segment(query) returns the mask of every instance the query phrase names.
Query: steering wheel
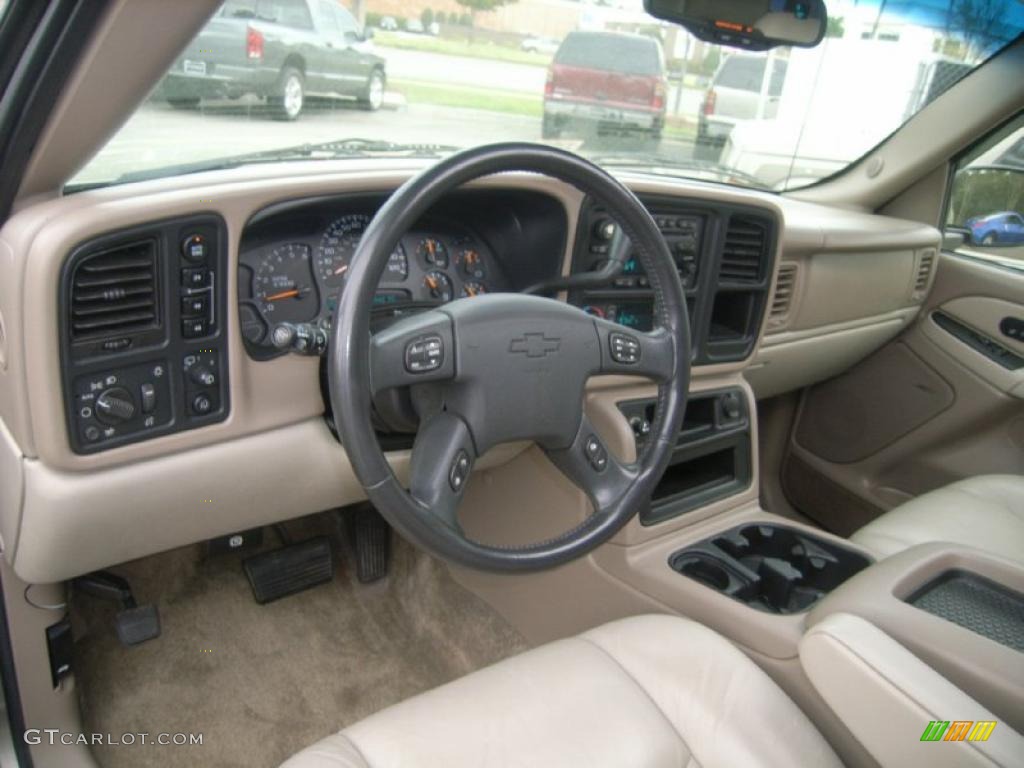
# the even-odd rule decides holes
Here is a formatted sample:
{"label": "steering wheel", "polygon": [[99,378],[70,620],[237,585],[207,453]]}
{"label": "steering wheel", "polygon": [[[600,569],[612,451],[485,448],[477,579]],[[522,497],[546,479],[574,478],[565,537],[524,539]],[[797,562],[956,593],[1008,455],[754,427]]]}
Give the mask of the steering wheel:
{"label": "steering wheel", "polygon": [[[425,550],[456,564],[491,572],[528,572],[553,567],[587,554],[621,529],[647,500],[667,465],[682,422],[689,382],[690,338],[684,293],[670,252],[648,211],[625,186],[584,158],[550,147],[521,142],[478,147],[452,155],[404,183],[376,213],[354,255],[334,319],[328,361],[330,395],[337,429],[355,473],[370,500],[398,532]],[[404,319],[371,336],[369,315],[380,278],[401,237],[445,194],[479,177],[510,171],[534,172],[571,184],[603,206],[623,229],[646,271],[654,296],[654,329],[643,333],[600,319],[562,301],[519,294],[492,294],[458,300]],[[558,468],[591,499],[593,511],[580,525],[550,540],[524,547],[491,546],[468,539],[457,521],[457,509],[475,459],[502,442],[534,440]],[[656,414],[648,442],[635,463],[625,464],[609,453],[583,410],[586,380],[601,373],[642,376],[659,383]],[[396,478],[377,440],[371,418],[372,396],[392,387],[409,387],[421,419],[410,457],[408,491]]]}

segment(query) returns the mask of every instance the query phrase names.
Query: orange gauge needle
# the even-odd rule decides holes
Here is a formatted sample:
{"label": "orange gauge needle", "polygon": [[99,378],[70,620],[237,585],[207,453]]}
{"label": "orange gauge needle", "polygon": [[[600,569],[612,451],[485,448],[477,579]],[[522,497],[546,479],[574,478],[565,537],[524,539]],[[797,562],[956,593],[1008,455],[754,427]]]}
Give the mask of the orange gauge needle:
{"label": "orange gauge needle", "polygon": [[427,249],[432,261],[435,255],[435,249],[434,242],[428,239],[426,242]]}
{"label": "orange gauge needle", "polygon": [[438,287],[438,281],[433,277],[427,276],[426,281],[427,285],[429,286],[431,290],[436,290]]}
{"label": "orange gauge needle", "polygon": [[478,294],[475,288],[468,286],[466,286],[466,291],[469,295],[470,297],[474,297]]}
{"label": "orange gauge needle", "polygon": [[297,288],[283,291],[277,293],[269,296],[265,296],[264,300],[269,302],[281,300],[289,298],[297,298],[300,296],[300,292]]}
{"label": "orange gauge needle", "polygon": [[348,264],[343,264],[336,269],[333,273],[335,275],[340,275],[347,271],[348,267]]}

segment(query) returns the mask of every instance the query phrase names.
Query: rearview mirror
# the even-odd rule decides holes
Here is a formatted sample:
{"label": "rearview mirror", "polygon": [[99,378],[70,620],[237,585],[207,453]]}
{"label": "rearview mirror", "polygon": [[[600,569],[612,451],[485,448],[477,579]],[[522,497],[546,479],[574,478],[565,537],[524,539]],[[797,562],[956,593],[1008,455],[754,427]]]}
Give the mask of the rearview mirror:
{"label": "rearview mirror", "polygon": [[646,11],[657,18],[681,25],[699,39],[712,43],[759,51],[779,46],[814,47],[824,38],[827,22],[827,13],[823,0],[643,0]]}

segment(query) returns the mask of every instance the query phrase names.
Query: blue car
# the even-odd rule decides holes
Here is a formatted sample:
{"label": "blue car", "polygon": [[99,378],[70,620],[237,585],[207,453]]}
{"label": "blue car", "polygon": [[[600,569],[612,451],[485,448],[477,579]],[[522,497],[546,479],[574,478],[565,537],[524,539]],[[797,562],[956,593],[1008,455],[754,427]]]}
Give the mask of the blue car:
{"label": "blue car", "polygon": [[971,233],[971,238],[974,243],[984,245],[1024,244],[1024,218],[1021,214],[1010,211],[1007,211],[969,218],[965,223]]}

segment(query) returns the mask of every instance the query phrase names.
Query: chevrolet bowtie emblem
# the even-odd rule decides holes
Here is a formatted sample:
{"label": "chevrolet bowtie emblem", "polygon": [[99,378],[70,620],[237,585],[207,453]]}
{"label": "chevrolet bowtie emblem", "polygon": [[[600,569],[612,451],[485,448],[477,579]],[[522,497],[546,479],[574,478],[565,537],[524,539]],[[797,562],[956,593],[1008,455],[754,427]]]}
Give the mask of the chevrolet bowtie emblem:
{"label": "chevrolet bowtie emblem", "polygon": [[509,346],[509,353],[525,354],[527,358],[535,358],[544,357],[557,352],[560,347],[560,338],[548,338],[542,333],[528,333],[520,337],[512,339]]}

